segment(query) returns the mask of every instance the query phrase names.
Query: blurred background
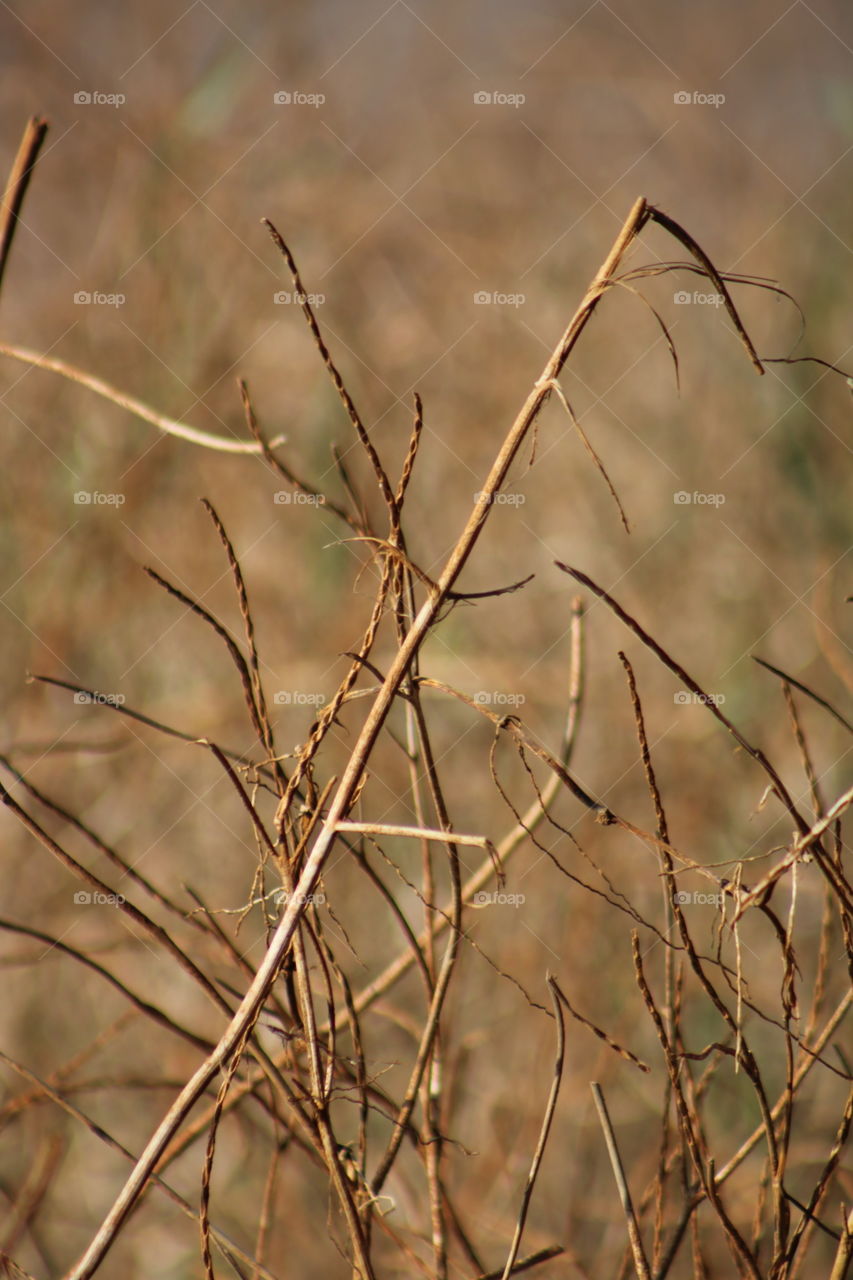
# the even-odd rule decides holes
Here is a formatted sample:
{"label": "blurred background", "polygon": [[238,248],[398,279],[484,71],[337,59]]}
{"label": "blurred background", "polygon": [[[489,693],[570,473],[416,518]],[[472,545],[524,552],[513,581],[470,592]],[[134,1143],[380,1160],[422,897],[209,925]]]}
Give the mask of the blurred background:
{"label": "blurred background", "polygon": [[[816,355],[853,373],[851,278],[853,179],[853,14],[839,3],[555,3],[321,3],[61,4],[7,3],[0,14],[0,158],[7,172],[30,114],[50,121],[0,297],[0,340],[68,361],[168,415],[224,437],[247,439],[236,379],[246,379],[264,432],[288,437],[280,454],[307,481],[345,501],[330,450],[336,445],[369,509],[381,521],[379,496],[293,298],[291,279],[261,219],[274,222],[294,253],[332,353],[392,475],[406,456],[415,390],[424,398],[425,432],[407,507],[408,552],[426,573],[437,576],[510,425],[639,194],[683,224],[721,269],[777,282],[800,304],[739,284],[732,292],[760,356]],[[622,498],[631,534],[556,399],[541,417],[535,459],[526,450],[459,586],[477,592],[536,575],[522,593],[455,608],[425,649],[423,672],[518,714],[554,750],[564,723],[572,582],[553,566],[556,558],[582,569],[617,597],[771,757],[806,814],[808,793],[778,683],[752,655],[784,668],[851,716],[850,450],[853,404],[846,380],[815,364],[769,364],[759,379],[707,281],[684,271],[641,284],[676,343],[681,384],[654,314],[628,289],[608,296],[563,374],[564,391]],[[168,724],[243,752],[254,748],[236,677],[215,635],[141,572],[149,564],[239,632],[239,613],[221,547],[198,498],[214,503],[242,560],[282,751],[304,740],[319,702],[332,696],[368,618],[378,571],[327,509],[275,499],[283,487],[258,458],[213,453],[169,437],[58,375],[0,356],[3,753],[190,910],[189,884],[215,909],[239,910],[251,887],[255,847],[233,792],[208,754],[33,682],[33,672],[99,691]],[[704,864],[765,854],[791,834],[760,773],[622,626],[588,597],[588,689],[573,769],[583,786],[641,826],[652,825],[618,648],[634,660],[674,844]],[[550,1079],[553,1027],[471,951],[452,993],[447,1053],[453,1067],[450,1174],[490,1265],[501,1266]],[[57,951],[7,932],[0,941],[5,991],[0,1029],[7,1053],[47,1077],[104,1033],[104,1074],[164,1077],[157,1090],[119,1081],[77,1101],[138,1150],[198,1055],[158,1046],[142,1020],[116,1030],[125,1004]],[[546,968],[589,1001],[585,1011],[645,1058],[657,1048],[630,974],[629,919],[587,897],[530,845],[518,853],[509,884],[526,902],[477,914],[472,936],[542,1002]],[[641,1186],[655,1162],[647,1136],[661,1094],[576,1026],[563,1108],[528,1232],[530,1248],[562,1239],[596,1276],[623,1248],[587,1081],[612,1079],[614,1117]],[[222,1020],[112,913],[73,903],[77,883],[6,814],[0,910],[100,957],[212,1037]],[[57,1274],[86,1243],[126,1166],[49,1103],[7,1122],[0,1181],[9,1200],[41,1160],[62,1166],[19,1257],[40,1274]],[[513,821],[488,779],[489,726],[435,697],[434,723],[458,827],[499,837]],[[157,1275],[198,1275],[194,1228],[153,1196],[102,1274]],[[595,827],[568,797],[557,812],[623,891],[650,913],[661,910],[656,864],[642,844]],[[284,1177],[283,1203],[298,1204],[299,1276],[347,1274],[327,1240],[324,1180],[298,1164]],[[850,782],[849,734],[818,707],[800,705],[823,795],[829,804]],[[265,1174],[236,1125],[218,1189],[221,1215],[236,1234]],[[387,919],[365,921],[353,896],[354,982],[365,984],[402,945]],[[417,986],[390,993],[387,1038],[372,1046],[393,1076],[412,1049],[403,1028]],[[727,1155],[756,1120],[740,1079],[726,1077],[718,1117]],[[407,819],[402,761],[391,753],[371,810],[378,820]],[[800,884],[800,945],[815,949],[822,888],[814,871]],[[755,993],[779,990],[773,935],[754,928]],[[652,227],[627,265],[684,260],[684,249]],[[361,711],[332,735],[323,778],[340,771]],[[832,1082],[810,1102],[815,1133],[837,1112]],[[263,953],[263,923],[250,918],[239,941],[253,964]],[[504,779],[521,807],[532,795],[507,748]],[[191,1199],[201,1157],[194,1149],[178,1172]],[[547,841],[580,874],[570,841],[551,833]],[[41,815],[56,837],[83,846],[64,822]],[[365,892],[341,863],[340,892]],[[696,1023],[697,1049],[720,1029]],[[4,1070],[8,1099],[25,1086]]]}

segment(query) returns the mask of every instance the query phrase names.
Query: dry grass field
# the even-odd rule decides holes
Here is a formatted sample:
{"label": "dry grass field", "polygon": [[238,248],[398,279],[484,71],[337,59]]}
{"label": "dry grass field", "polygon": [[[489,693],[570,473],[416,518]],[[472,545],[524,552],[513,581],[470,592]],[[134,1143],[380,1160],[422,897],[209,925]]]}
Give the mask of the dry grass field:
{"label": "dry grass field", "polygon": [[587,4],[317,3],[63,4],[0,5],[0,539],[2,543],[0,1010],[0,1273],[20,1277],[483,1280],[487,1277],[837,1280],[853,1273],[850,818],[853,694],[850,464],[853,435],[853,17],[843,3]]}

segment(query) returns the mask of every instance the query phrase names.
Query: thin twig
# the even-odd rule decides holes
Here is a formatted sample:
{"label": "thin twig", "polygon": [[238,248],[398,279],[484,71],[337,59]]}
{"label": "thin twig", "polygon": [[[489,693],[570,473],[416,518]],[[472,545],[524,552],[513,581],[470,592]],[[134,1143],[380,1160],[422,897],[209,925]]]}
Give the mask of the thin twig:
{"label": "thin twig", "polygon": [[642,1280],[651,1280],[651,1277],[623,1165],[603,1094],[599,1083],[592,1082],[591,1087],[604,1134],[609,1156],[625,1218],[637,1276]]}
{"label": "thin twig", "polygon": [[547,980],[557,1027],[557,1040],[551,1085],[537,1145],[526,1181],[513,1238],[501,1280],[509,1280],[516,1261],[536,1180],[541,1164],[554,1116],[562,1080],[565,1052],[565,1026],[556,981],[549,972]]}
{"label": "thin twig", "polygon": [[[163,433],[215,451],[236,454],[258,454],[264,452],[258,444],[211,434],[157,412],[139,400],[120,391],[103,380],[76,368],[65,361],[25,348],[0,342],[0,354],[32,366],[56,373],[82,386],[159,429]],[[286,437],[278,437],[268,445],[272,449],[283,443]]]}
{"label": "thin twig", "polygon": [[0,209],[0,290],[8,261],[12,243],[19,222],[20,212],[36,161],[48,129],[48,121],[34,115],[27,123],[7,181]]}

